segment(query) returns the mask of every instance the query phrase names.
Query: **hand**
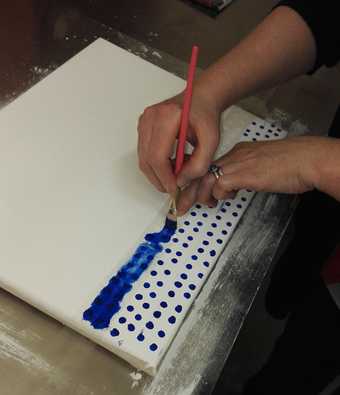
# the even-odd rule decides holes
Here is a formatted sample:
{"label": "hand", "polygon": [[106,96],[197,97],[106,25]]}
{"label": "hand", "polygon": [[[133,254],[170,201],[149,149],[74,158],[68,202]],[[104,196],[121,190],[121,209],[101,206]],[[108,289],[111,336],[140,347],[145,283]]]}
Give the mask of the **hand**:
{"label": "hand", "polygon": [[181,187],[206,174],[219,142],[219,123],[220,115],[217,109],[209,100],[194,92],[190,114],[189,125],[187,140],[193,145],[194,149],[188,160],[185,161],[183,168],[177,179],[174,174],[171,158],[180,125],[182,101],[183,94],[145,109],[139,120],[138,127],[138,152],[140,168],[154,186],[160,191],[174,195],[177,185]]}
{"label": "hand", "polygon": [[216,201],[229,198],[237,191],[241,189],[250,189],[256,191],[260,191],[284,193],[301,193],[316,188],[320,183],[319,168],[322,163],[326,163],[334,145],[333,139],[321,137],[298,137],[277,141],[241,143],[237,144],[230,152],[223,156],[215,162],[223,170],[223,175],[217,181],[214,175],[208,173],[200,180],[187,187],[181,194],[178,206],[179,214],[184,214],[196,201],[209,205],[216,204]]}

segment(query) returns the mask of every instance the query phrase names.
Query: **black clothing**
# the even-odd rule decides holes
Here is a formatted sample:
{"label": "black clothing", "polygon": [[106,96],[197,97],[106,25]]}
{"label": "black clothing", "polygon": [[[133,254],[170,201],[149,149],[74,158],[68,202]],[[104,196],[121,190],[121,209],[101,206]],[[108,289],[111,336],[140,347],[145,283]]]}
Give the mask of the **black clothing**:
{"label": "black clothing", "polygon": [[336,0],[325,0],[321,1],[315,0],[284,0],[279,2],[278,6],[288,6],[293,9],[305,20],[312,32],[316,43],[317,53],[317,57],[313,71],[322,65],[333,66],[340,60],[340,42],[339,19],[340,3]]}

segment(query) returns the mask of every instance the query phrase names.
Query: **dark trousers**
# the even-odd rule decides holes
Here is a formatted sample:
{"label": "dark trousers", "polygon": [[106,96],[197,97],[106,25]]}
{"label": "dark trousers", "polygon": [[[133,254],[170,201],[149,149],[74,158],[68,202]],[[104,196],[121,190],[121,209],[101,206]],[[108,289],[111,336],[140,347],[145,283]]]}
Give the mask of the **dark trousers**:
{"label": "dark trousers", "polygon": [[[244,395],[286,395],[290,394],[309,395],[317,395],[331,383],[335,377],[340,374],[340,311],[323,282],[320,273],[325,262],[340,241],[340,203],[332,198],[317,191],[313,191],[302,195],[300,204],[295,215],[295,236],[274,270],[266,296],[266,309],[271,316],[278,319],[288,318],[283,334],[279,337],[271,354],[263,368],[246,383]],[[331,126],[329,136],[340,138],[340,108]],[[332,395],[340,395],[339,387]]]}
{"label": "dark trousers", "polygon": [[[290,314],[284,331],[278,340],[268,360],[259,373],[248,381],[244,391],[244,395],[287,395],[292,394],[305,395],[318,395],[340,372],[340,311],[323,282],[320,278],[305,296],[299,302]],[[338,390],[335,394],[340,394],[340,390]]]}

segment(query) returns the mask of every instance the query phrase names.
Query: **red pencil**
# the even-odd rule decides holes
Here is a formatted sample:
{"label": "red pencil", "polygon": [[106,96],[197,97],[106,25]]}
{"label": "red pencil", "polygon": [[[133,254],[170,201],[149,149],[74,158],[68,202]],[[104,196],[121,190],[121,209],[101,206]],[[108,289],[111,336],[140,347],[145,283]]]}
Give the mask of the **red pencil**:
{"label": "red pencil", "polygon": [[190,63],[188,72],[187,83],[185,91],[183,106],[182,110],[180,128],[178,138],[178,143],[176,152],[175,171],[176,177],[180,172],[183,166],[184,160],[185,146],[187,133],[189,122],[190,109],[191,105],[193,86],[193,82],[196,68],[199,49],[198,46],[193,46],[192,51]]}
{"label": "red pencil", "polygon": [[[191,103],[193,87],[193,82],[196,68],[199,49],[197,46],[193,46],[192,51],[190,63],[189,67],[188,72],[187,82],[185,91],[179,131],[175,162],[175,175],[177,176],[182,169],[184,161],[185,148],[187,132],[189,124],[189,119]],[[171,200],[169,213],[168,214],[168,218],[174,221],[178,220],[177,219],[177,201],[179,193],[179,188],[177,188],[175,197]]]}

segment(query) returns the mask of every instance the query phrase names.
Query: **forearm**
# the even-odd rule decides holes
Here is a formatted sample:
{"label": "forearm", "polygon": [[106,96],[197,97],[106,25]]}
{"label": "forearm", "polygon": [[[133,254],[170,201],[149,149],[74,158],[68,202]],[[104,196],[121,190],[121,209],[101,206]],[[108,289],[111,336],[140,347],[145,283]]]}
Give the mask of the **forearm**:
{"label": "forearm", "polygon": [[315,155],[314,168],[314,184],[317,189],[327,194],[340,201],[340,142],[338,139],[330,138],[324,138],[323,141],[324,149],[320,151],[320,155]]}
{"label": "forearm", "polygon": [[316,48],[314,38],[309,28],[302,18],[294,11],[287,7],[279,7],[266,17],[262,23],[239,44],[227,54],[205,71],[198,80],[195,87],[195,93],[202,95],[213,102],[220,111],[244,97],[264,89],[272,87],[308,71],[313,67],[316,55]]}

